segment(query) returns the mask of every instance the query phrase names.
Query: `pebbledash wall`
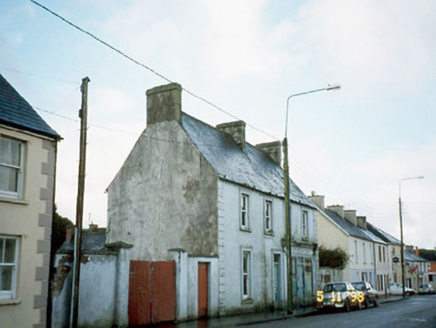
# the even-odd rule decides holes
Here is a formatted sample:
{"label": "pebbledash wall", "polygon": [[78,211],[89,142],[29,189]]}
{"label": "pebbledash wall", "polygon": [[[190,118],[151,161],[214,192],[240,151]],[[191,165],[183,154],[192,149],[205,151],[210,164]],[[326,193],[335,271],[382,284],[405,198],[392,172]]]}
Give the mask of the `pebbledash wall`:
{"label": "pebbledash wall", "polygon": [[45,137],[0,126],[0,135],[22,141],[24,145],[24,171],[22,196],[19,200],[0,197],[0,235],[18,237],[18,257],[16,273],[16,290],[14,299],[0,300],[0,327],[46,327],[46,319],[50,254],[50,245],[54,189],[54,180],[56,156],[56,142]]}

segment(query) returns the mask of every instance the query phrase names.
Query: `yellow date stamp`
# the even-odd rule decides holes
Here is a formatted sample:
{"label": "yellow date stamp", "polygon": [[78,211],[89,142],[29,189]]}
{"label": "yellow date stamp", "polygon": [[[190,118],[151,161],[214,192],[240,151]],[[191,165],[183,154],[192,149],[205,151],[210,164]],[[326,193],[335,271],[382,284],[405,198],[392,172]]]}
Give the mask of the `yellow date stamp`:
{"label": "yellow date stamp", "polygon": [[[356,300],[361,303],[364,302],[365,296],[364,298],[364,294],[362,291],[358,291],[348,292],[347,290],[347,297],[350,296],[352,301],[352,302],[356,302]],[[332,303],[338,303],[342,302],[341,296],[341,292],[339,291],[335,292],[333,291],[325,294],[331,295],[331,298],[329,297]],[[324,292],[322,291],[317,291],[317,301],[319,302],[323,302],[325,297]]]}

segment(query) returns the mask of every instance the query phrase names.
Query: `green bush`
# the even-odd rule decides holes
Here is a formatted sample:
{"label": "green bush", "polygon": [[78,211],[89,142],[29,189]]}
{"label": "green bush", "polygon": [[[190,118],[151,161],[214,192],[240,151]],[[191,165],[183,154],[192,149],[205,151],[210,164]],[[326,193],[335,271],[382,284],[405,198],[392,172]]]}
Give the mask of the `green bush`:
{"label": "green bush", "polygon": [[327,249],[322,246],[319,249],[319,265],[322,267],[326,267],[342,269],[346,266],[349,260],[349,257],[346,251],[338,247],[339,248],[333,249]]}

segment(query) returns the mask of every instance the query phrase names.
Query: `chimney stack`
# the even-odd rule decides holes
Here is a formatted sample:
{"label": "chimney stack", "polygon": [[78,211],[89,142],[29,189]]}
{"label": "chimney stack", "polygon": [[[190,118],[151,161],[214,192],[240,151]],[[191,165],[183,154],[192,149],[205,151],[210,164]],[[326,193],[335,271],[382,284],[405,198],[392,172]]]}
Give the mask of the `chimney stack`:
{"label": "chimney stack", "polygon": [[281,143],[280,141],[276,141],[274,142],[264,143],[256,145],[256,148],[264,152],[273,160],[275,164],[280,166],[281,162]]}
{"label": "chimney stack", "polygon": [[171,84],[160,86],[147,90],[146,94],[147,96],[147,126],[157,123],[167,121],[171,121],[176,120],[179,124],[181,121],[181,109],[182,101],[181,97],[182,89],[181,85],[177,83],[171,83]]}
{"label": "chimney stack", "polygon": [[351,223],[356,226],[358,223],[356,215],[356,210],[346,210],[345,209],[344,214],[345,219]]}
{"label": "chimney stack", "polygon": [[313,191],[312,190],[312,195],[308,197],[312,202],[322,210],[324,210],[325,206],[324,199],[325,197],[321,195],[315,195],[317,194]]}
{"label": "chimney stack", "polygon": [[365,230],[367,230],[366,216],[357,216],[357,226]]}
{"label": "chimney stack", "polygon": [[332,211],[339,215],[340,217],[344,218],[344,206],[340,205],[330,205],[332,206],[328,206],[327,208]]}
{"label": "chimney stack", "polygon": [[245,122],[241,121],[237,121],[233,122],[223,123],[216,126],[217,129],[230,135],[238,146],[242,146],[245,142],[245,126],[246,126]]}

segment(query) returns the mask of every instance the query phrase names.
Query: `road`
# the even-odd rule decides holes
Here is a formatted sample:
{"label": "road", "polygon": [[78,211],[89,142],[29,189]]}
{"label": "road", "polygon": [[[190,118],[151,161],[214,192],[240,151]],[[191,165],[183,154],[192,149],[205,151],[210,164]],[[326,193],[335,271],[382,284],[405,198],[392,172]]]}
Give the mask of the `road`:
{"label": "road", "polygon": [[249,327],[265,327],[269,328],[296,327],[316,327],[331,328],[345,327],[349,328],[354,327],[403,327],[436,328],[436,295],[429,296],[414,296],[405,300],[381,304],[376,308],[371,308],[367,310],[357,310],[346,313],[331,313],[321,314],[317,313],[305,317],[285,319],[286,320],[275,321],[259,324],[250,324]]}

